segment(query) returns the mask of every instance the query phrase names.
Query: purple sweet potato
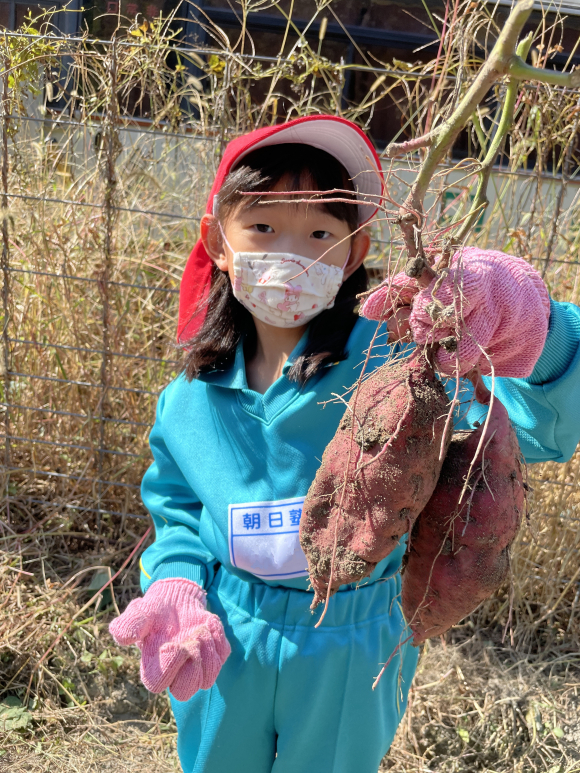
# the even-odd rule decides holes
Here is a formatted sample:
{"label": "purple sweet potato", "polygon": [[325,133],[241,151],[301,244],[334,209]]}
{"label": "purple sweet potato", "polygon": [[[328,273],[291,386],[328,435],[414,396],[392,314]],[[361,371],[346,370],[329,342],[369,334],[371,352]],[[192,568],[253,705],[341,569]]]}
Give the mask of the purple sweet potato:
{"label": "purple sweet potato", "polygon": [[[525,494],[519,445],[504,406],[495,398],[481,447],[476,456],[485,425],[471,432],[458,432],[454,434],[434,493],[413,527],[402,584],[402,607],[413,634],[413,642],[416,646],[431,637],[440,635],[459,622],[497,589],[505,580],[509,570],[509,549],[517,533],[525,505]],[[482,403],[488,400],[479,391],[478,398]]]}
{"label": "purple sweet potato", "polygon": [[[300,541],[307,558],[310,576],[315,593],[312,609],[326,597],[332,569],[331,592],[335,592],[341,584],[355,582],[370,574],[376,565],[394,549],[402,535],[410,531],[415,520],[430,498],[438,479],[442,463],[439,458],[448,407],[447,396],[431,365],[421,352],[401,364],[381,367],[363,382],[352,396],[335,436],[326,449],[318,472],[305,501],[300,528]],[[353,413],[356,417],[354,429],[352,423]]]}

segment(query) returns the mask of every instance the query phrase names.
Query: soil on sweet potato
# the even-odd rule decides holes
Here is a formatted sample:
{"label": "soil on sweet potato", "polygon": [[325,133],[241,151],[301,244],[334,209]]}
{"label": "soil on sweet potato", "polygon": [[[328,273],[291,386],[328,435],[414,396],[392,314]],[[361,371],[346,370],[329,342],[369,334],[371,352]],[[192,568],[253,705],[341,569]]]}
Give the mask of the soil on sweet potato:
{"label": "soil on sweet potato", "polygon": [[[525,488],[522,473],[521,454],[516,436],[504,406],[495,398],[487,428],[483,425],[472,432],[458,432],[453,435],[435,492],[414,525],[403,574],[402,593],[402,608],[414,635],[413,644],[418,645],[427,638],[440,635],[464,618],[503,583],[509,570],[509,549],[517,533],[525,505]],[[482,447],[477,450],[484,431]]]}
{"label": "soil on sweet potato", "polygon": [[315,605],[325,596],[332,572],[332,593],[342,584],[355,582],[369,575],[379,561],[388,555],[409,530],[434,491],[441,467],[439,455],[449,405],[445,391],[426,358],[421,354],[401,364],[381,367],[362,383],[352,396],[335,436],[325,451],[320,468],[306,498],[300,529],[301,545],[307,557],[311,581],[315,590]]}

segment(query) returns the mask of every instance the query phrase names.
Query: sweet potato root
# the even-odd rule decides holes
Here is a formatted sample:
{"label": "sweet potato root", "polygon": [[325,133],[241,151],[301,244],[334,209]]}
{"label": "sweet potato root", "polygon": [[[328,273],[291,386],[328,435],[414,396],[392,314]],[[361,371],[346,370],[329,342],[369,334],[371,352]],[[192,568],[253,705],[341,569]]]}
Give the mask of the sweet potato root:
{"label": "sweet potato root", "polygon": [[[509,548],[517,533],[525,503],[525,494],[519,445],[504,406],[495,397],[481,449],[475,457],[485,425],[471,432],[454,433],[434,494],[417,520],[412,532],[402,584],[402,607],[413,634],[413,644],[418,645],[428,638],[442,634],[472,611],[502,584],[509,570]],[[482,383],[476,392],[480,402],[488,402]],[[473,461],[468,485],[463,489]]]}
{"label": "sweet potato root", "polygon": [[418,352],[414,357],[398,365],[381,367],[362,383],[351,399],[335,436],[326,449],[318,472],[305,501],[300,528],[300,541],[307,558],[311,581],[315,591],[312,609],[326,596],[332,571],[331,592],[335,592],[341,584],[355,582],[370,574],[377,563],[390,553],[404,534],[410,531],[416,518],[428,501],[436,485],[441,467],[439,456],[448,408],[448,400],[441,382],[435,378],[433,368],[422,353]]}

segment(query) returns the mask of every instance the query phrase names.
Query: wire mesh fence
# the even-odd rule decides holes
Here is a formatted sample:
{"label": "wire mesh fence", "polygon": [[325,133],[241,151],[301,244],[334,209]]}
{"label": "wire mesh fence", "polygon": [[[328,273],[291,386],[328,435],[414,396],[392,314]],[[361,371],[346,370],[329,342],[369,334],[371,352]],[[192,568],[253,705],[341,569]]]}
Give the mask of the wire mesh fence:
{"label": "wire mesh fence", "polygon": [[80,514],[89,533],[99,534],[103,517],[145,518],[138,496],[140,478],[147,463],[146,439],[160,388],[176,373],[179,358],[171,345],[183,245],[193,241],[208,173],[207,155],[215,152],[212,141],[192,134],[164,136],[159,132],[121,131],[116,114],[118,79],[111,73],[109,105],[95,121],[67,120],[64,129],[61,116],[20,116],[9,113],[6,77],[3,105],[3,189],[8,215],[3,234],[4,320],[4,388],[3,392],[5,497],[6,521],[10,527],[12,510],[22,507],[34,522],[44,519],[56,507],[65,514]]}
{"label": "wire mesh fence", "polygon": [[[150,460],[147,438],[159,392],[179,372],[181,353],[174,344],[180,279],[225,141],[243,131],[278,119],[281,104],[290,116],[320,111],[345,114],[363,125],[381,99],[400,112],[402,132],[419,133],[434,77],[443,84],[437,96],[441,110],[455,99],[457,82],[442,65],[417,64],[403,70],[376,64],[366,104],[341,108],[345,66],[323,60],[305,45],[295,54],[276,59],[238,53],[228,48],[195,50],[178,45],[161,19],[158,27],[132,27],[142,35],[109,41],[56,37],[28,31],[0,38],[1,78],[0,197],[2,208],[2,440],[4,444],[1,529],[5,539],[44,531],[94,543],[143,529],[138,522],[148,518],[139,498],[139,482]],[[492,176],[489,207],[471,237],[477,243],[527,257],[543,272],[554,298],[579,302],[580,191],[577,152],[577,93],[547,86],[523,89],[508,154]],[[530,471],[540,513],[547,525],[537,545],[524,533],[516,564],[531,589],[540,585],[568,598],[566,624],[578,605],[578,459],[564,466],[548,465]],[[467,211],[476,169],[472,158],[450,157],[437,173],[425,205],[440,230]],[[383,276],[402,242],[391,222],[378,218],[373,226],[374,248],[367,262],[375,279]],[[383,160],[388,190],[394,201],[403,201],[417,166],[416,156],[397,161]],[[550,560],[559,561],[560,581],[550,586]],[[481,115],[480,130],[493,133],[494,119]],[[502,92],[490,94],[490,115]],[[485,142],[471,126],[468,140]],[[502,599],[492,614],[503,615]],[[324,74],[311,75],[315,63]]]}
{"label": "wire mesh fence", "polygon": [[[15,509],[29,518],[31,526],[59,512],[72,524],[79,516],[87,533],[100,534],[104,518],[147,518],[139,499],[139,482],[149,459],[147,440],[159,391],[179,370],[179,354],[173,345],[179,281],[189,246],[194,244],[215,164],[224,143],[236,130],[220,121],[220,91],[228,90],[227,75],[235,81],[234,65],[250,74],[264,64],[281,64],[276,58],[216,51],[173,46],[169,26],[160,24],[136,28],[140,38],[151,37],[148,53],[130,37],[123,40],[89,40],[85,37],[56,38],[25,29],[5,36],[2,111],[2,194],[5,213],[2,252],[4,325],[3,336],[4,509],[6,526],[10,529]],[[179,87],[180,123],[167,120],[174,69],[166,66],[168,52],[189,61],[200,76],[203,64],[213,99],[211,111],[195,77]],[[164,78],[157,111],[151,97],[157,66],[161,60]],[[27,64],[23,50],[42,59],[42,66],[21,75]],[[137,49],[142,70],[126,64]],[[377,75],[402,76],[397,71],[376,67]],[[134,105],[146,101],[150,118]]]}
{"label": "wire mesh fence", "polygon": [[46,148],[47,138],[21,130],[11,143],[22,172],[35,178],[36,195],[20,194],[19,206],[9,203],[12,232],[4,243],[4,293],[7,324],[4,331],[5,364],[3,405],[4,411],[5,471],[11,474],[5,506],[28,503],[32,513],[65,498],[67,510],[78,509],[99,532],[101,518],[112,513],[145,517],[138,498],[138,483],[147,461],[146,438],[159,389],[177,372],[179,356],[172,346],[179,277],[183,262],[182,245],[194,242],[196,218],[186,213],[200,211],[199,193],[206,189],[207,166],[204,162],[208,144],[194,137],[164,139],[164,148],[154,148],[158,140],[143,134],[127,148],[114,170],[106,166],[107,179],[89,169],[99,161],[92,131],[85,137],[86,125],[69,126],[64,142],[76,162],[76,171],[63,173],[82,176],[82,201],[59,197],[58,160],[55,177],[41,191],[35,165],[37,152]]}

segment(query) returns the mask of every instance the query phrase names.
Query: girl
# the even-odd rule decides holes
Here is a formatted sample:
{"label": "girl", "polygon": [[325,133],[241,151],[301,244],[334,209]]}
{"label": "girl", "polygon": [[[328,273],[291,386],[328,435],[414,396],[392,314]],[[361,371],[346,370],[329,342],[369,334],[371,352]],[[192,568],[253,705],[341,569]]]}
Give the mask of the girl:
{"label": "girl", "polygon": [[[380,162],[371,144],[356,126],[338,117],[312,116],[254,132],[232,142],[224,154],[201,226],[201,237],[188,262],[182,281],[178,338],[188,351],[184,372],[162,392],[150,440],[154,461],[143,479],[142,496],[156,526],[156,541],[142,554],[142,599],[134,600],[110,628],[119,644],[138,644],[143,684],[156,693],[168,688],[178,728],[178,751],[184,773],[376,773],[403,715],[419,652],[409,644],[400,648],[373,692],[372,679],[402,638],[405,625],[398,601],[404,539],[360,587],[345,586],[333,598],[320,628],[309,610],[312,598],[298,532],[302,505],[326,445],[335,432],[345,407],[332,396],[343,394],[358,376],[378,323],[356,316],[357,295],[368,288],[364,263],[370,236],[359,227],[374,214],[382,189]],[[466,369],[476,363],[463,341],[475,335],[469,328],[470,302],[485,350],[503,374],[527,377],[496,379],[495,391],[509,411],[527,461],[570,459],[580,434],[580,311],[571,305],[551,302],[539,277],[523,260],[465,249],[463,268],[466,330],[458,354]],[[411,327],[417,340],[429,336],[429,317],[419,319],[425,290],[383,322],[366,373],[380,365],[403,345],[393,343]],[[303,190],[327,192],[308,204],[291,200],[285,193]],[[473,425],[484,409],[475,407],[468,416]],[[330,202],[335,189],[351,191]]]}

